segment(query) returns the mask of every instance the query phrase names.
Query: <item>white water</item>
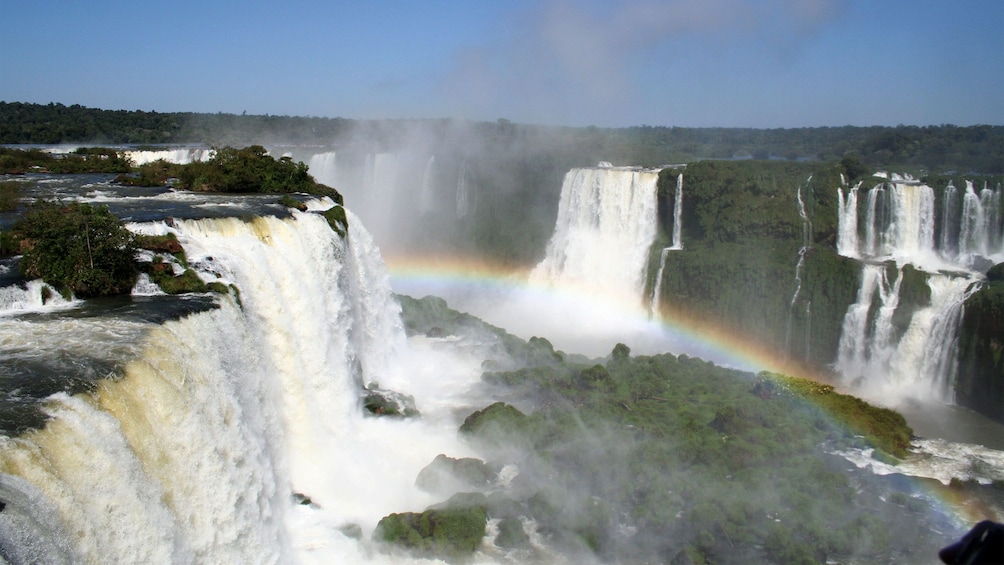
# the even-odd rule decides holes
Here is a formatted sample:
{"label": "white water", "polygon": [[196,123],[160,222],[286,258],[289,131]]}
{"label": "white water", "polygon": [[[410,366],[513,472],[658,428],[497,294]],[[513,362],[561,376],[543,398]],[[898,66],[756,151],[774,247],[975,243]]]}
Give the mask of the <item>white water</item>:
{"label": "white water", "polygon": [[674,207],[674,219],[672,235],[672,244],[670,249],[675,250],[683,250],[682,235],[682,216],[683,194],[683,174],[678,174]]}
{"label": "white water", "polygon": [[661,301],[662,283],[667,257],[670,251],[675,250],[671,247],[661,249],[659,267],[656,276],[651,300],[650,315],[653,318],[658,317],[661,311]]}
{"label": "white water", "polygon": [[[407,345],[382,261],[368,234],[350,213],[348,242],[334,235],[320,215],[296,212],[293,218],[217,219],[143,225],[147,233],[174,231],[203,277],[237,285],[240,305],[231,297],[222,299],[219,308],[158,326],[140,325],[120,380],[103,380],[95,394],[51,397],[47,410],[53,418],[46,427],[13,439],[0,436],[0,479],[30,483],[51,506],[71,536],[72,562],[97,563],[344,563],[370,560],[368,546],[339,532],[341,525],[358,524],[367,539],[378,518],[392,512],[423,509],[436,500],[413,487],[417,472],[441,452],[460,457],[471,454],[457,441],[454,411],[480,373],[480,360],[436,353],[429,341]],[[424,417],[416,422],[362,418],[358,384],[378,381],[382,388],[415,395]],[[309,495],[313,505],[294,504],[292,493]]]}
{"label": "white water", "polygon": [[913,312],[908,326],[901,336],[897,336],[892,321],[899,302],[899,290],[903,275],[900,267],[894,280],[889,281],[885,265],[864,264],[856,302],[849,307],[844,319],[835,368],[842,374],[845,382],[856,387],[861,394],[893,404],[907,398],[952,402],[957,358],[957,340],[965,300],[975,290],[979,275],[962,276],[930,273],[927,282],[932,294],[929,304]]}
{"label": "white water", "polygon": [[169,163],[182,164],[209,160],[216,153],[211,149],[179,148],[180,149],[148,150],[125,151],[125,156],[133,161],[134,166],[138,166],[159,160],[163,160]]}
{"label": "white water", "polygon": [[601,293],[624,297],[642,297],[645,271],[649,249],[656,235],[656,185],[659,171],[604,167],[575,169],[566,174],[562,188],[554,234],[548,244],[545,258],[530,274],[531,282],[566,287],[584,286]]}
{"label": "white water", "polygon": [[466,158],[461,164],[458,176],[456,191],[456,218],[464,218],[470,211],[470,189],[468,177],[469,172]]}
{"label": "white water", "polygon": [[[884,267],[873,263],[864,265],[857,301],[850,306],[844,320],[839,351],[835,365],[846,381],[859,383],[864,394],[894,402],[907,398],[932,399],[951,403],[957,362],[956,342],[965,299],[976,287],[987,265],[1004,260],[1004,242],[1001,238],[1000,189],[978,191],[968,181],[963,196],[951,183],[943,189],[940,213],[936,213],[935,189],[907,177],[888,175],[888,180],[867,191],[863,229],[859,230],[858,184],[846,193],[838,188],[839,206],[837,250],[841,255],[873,262],[895,261],[899,272],[908,263],[927,273],[932,301],[912,313],[908,327],[898,336],[890,322],[898,304],[898,279],[892,283],[885,280]],[[877,291],[880,300],[872,302]]]}
{"label": "white water", "polygon": [[946,268],[971,268],[974,256],[986,257],[994,263],[1004,261],[1004,242],[1001,213],[1001,189],[984,188],[978,192],[968,180],[960,202],[958,189],[950,184],[943,189],[941,214],[935,212],[936,195],[933,188],[913,180],[893,175],[891,181],[880,184],[867,191],[863,241],[859,229],[858,186],[851,188],[845,195],[843,187],[838,189],[839,205],[837,249],[840,254],[848,257],[880,260],[893,259],[900,263],[908,263],[933,269]]}

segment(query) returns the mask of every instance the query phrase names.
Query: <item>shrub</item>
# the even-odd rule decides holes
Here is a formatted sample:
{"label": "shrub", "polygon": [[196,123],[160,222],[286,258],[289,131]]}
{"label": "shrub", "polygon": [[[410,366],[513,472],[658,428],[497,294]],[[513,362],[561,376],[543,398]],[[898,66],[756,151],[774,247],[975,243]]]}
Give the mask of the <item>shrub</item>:
{"label": "shrub", "polygon": [[39,277],[64,293],[71,292],[80,297],[89,297],[129,293],[136,280],[137,270],[134,262],[135,244],[134,235],[122,226],[118,218],[109,212],[107,207],[97,207],[83,203],[59,204],[42,200],[35,204],[11,229],[20,242],[23,257],[19,265],[23,276],[30,278]]}

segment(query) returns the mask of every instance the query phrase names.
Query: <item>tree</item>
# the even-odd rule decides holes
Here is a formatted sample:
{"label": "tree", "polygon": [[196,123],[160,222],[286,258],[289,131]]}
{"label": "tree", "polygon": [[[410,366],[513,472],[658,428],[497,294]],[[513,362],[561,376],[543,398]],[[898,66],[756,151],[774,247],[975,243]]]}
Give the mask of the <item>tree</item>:
{"label": "tree", "polygon": [[39,277],[64,293],[70,292],[79,297],[89,297],[128,293],[136,281],[137,272],[134,260],[135,238],[106,207],[97,207],[83,203],[62,204],[44,201],[35,204],[11,229],[19,239],[23,255],[19,268],[25,277]]}

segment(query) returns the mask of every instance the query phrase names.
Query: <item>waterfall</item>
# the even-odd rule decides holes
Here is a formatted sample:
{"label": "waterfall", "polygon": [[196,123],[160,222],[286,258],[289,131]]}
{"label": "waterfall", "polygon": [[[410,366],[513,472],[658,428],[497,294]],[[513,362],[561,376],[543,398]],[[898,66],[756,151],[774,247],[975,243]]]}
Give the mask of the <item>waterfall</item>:
{"label": "waterfall", "polygon": [[422,183],[420,193],[419,212],[423,215],[433,211],[435,206],[435,197],[433,190],[432,180],[434,171],[435,159],[435,155],[431,155],[426,164],[422,179]]}
{"label": "waterfall", "polygon": [[860,182],[845,194],[843,188],[838,188],[838,223],[837,252],[841,255],[848,257],[856,258],[860,256],[859,244],[857,200]]}
{"label": "waterfall", "polygon": [[214,156],[215,151],[211,149],[181,148],[177,149],[149,150],[143,150],[125,151],[123,155],[132,160],[134,166],[138,166],[160,160],[176,164],[188,164],[194,162],[205,161],[210,159]]}
{"label": "waterfall", "polygon": [[[897,275],[896,280],[889,282],[885,265],[864,264],[862,271],[861,282],[855,303],[850,306],[843,321],[836,368],[847,380],[879,374],[887,370],[889,360],[892,354],[893,336],[892,318],[899,300],[899,290],[902,279],[901,270]],[[878,312],[873,312],[873,302],[877,292],[879,300]]]}
{"label": "waterfall", "polygon": [[909,314],[909,325],[896,336],[891,324],[892,316],[898,306],[898,287],[902,274],[892,283],[886,280],[885,266],[865,263],[856,302],[849,307],[844,319],[835,368],[850,382],[860,378],[862,385],[878,396],[886,399],[907,396],[952,401],[956,365],[956,345],[964,301],[981,277],[978,267],[988,262],[1004,260],[1004,242],[998,243],[1001,230],[1000,189],[977,191],[969,180],[963,192],[950,183],[943,190],[940,211],[936,212],[934,189],[908,177],[889,175],[887,180],[868,190],[863,245],[857,241],[857,187],[846,194],[838,188],[838,254],[873,261],[895,261],[900,271],[908,263],[926,272],[927,283],[931,290],[931,301]]}
{"label": "waterfall", "polygon": [[979,288],[975,277],[965,277],[937,274],[929,276],[927,283],[932,292],[929,306],[914,313],[909,326],[900,341],[888,375],[888,383],[899,391],[908,390],[914,397],[935,399],[950,402],[954,399],[954,385],[958,360],[958,333],[962,318],[964,301]]}
{"label": "waterfall", "polygon": [[[388,425],[359,416],[359,382],[395,385],[403,377],[392,372],[391,360],[406,346],[398,306],[390,291],[388,275],[373,241],[350,212],[348,238],[337,237],[319,214],[295,212],[291,218],[204,219],[140,225],[146,233],[174,232],[203,278],[235,285],[240,294],[218,299],[218,307],[159,325],[153,325],[135,342],[138,353],[125,364],[118,378],[101,380],[93,393],[71,396],[61,392],[49,399],[46,410],[52,419],[42,428],[14,437],[0,436],[0,489],[22,485],[17,491],[35,493],[72,535],[67,563],[241,563],[345,560],[345,548],[357,545],[336,528],[348,522],[371,528],[379,517],[404,506],[429,504],[427,495],[411,494],[411,500],[388,488],[381,475],[402,472],[412,478],[443,446],[417,455],[417,468],[410,453],[421,424],[381,434],[402,439],[408,445],[380,446],[368,429]],[[5,521],[0,524],[0,540],[20,539]],[[373,460],[350,462],[342,460],[347,451]],[[295,503],[293,493],[309,495],[311,506]]]}
{"label": "waterfall", "polygon": [[677,181],[674,208],[674,220],[672,236],[672,241],[671,250],[683,250],[682,237],[682,216],[683,194],[683,175],[681,172],[678,176]]}
{"label": "waterfall", "polygon": [[467,215],[469,211],[469,197],[468,174],[468,168],[467,161],[465,158],[461,163],[458,176],[456,191],[456,217],[461,218]]}
{"label": "waterfall", "polygon": [[562,187],[555,230],[547,246],[546,257],[531,273],[531,281],[552,285],[581,285],[615,296],[641,298],[643,292],[648,253],[656,234],[657,225],[656,186],[659,171],[617,167],[573,169],[566,174]]}
{"label": "waterfall", "polygon": [[959,213],[958,191],[954,185],[950,181],[943,193],[943,199],[941,229],[940,248],[942,256],[951,259],[957,258],[959,251],[958,245],[959,221]]}
{"label": "waterfall", "polygon": [[669,247],[661,249],[659,267],[656,276],[652,295],[650,303],[650,317],[656,318],[660,315],[661,309],[661,291],[666,261],[669,252],[676,249]]}
{"label": "waterfall", "polygon": [[880,184],[868,190],[864,226],[864,243],[858,240],[857,202],[859,190],[857,186],[846,193],[839,187],[837,252],[846,257],[884,260],[891,258],[899,262],[938,268],[972,268],[976,256],[985,257],[994,262],[1004,261],[1004,242],[1001,238],[1004,229],[1001,206],[1001,190],[985,188],[977,192],[971,181],[966,181],[966,189],[961,193],[951,182],[943,191],[940,212],[936,213],[935,189],[916,181],[893,176],[892,180]]}
{"label": "waterfall", "polygon": [[[796,265],[794,278],[795,288],[789,306],[789,313],[786,326],[785,339],[785,352],[790,354],[790,341],[792,324],[803,282],[802,274],[806,257],[811,249],[812,241],[812,224],[807,212],[802,195],[802,187],[797,188],[796,197],[798,211],[802,224],[802,244],[799,250],[799,257]],[[809,359],[809,352],[810,335],[806,331],[804,359]],[[811,312],[811,301],[806,303],[806,316]],[[840,212],[844,210],[843,196],[840,192]],[[803,186],[808,187],[811,180],[811,174]]]}
{"label": "waterfall", "polygon": [[334,187],[339,185],[337,174],[337,155],[335,151],[318,153],[311,156],[307,164],[309,172],[315,179],[319,183]]}

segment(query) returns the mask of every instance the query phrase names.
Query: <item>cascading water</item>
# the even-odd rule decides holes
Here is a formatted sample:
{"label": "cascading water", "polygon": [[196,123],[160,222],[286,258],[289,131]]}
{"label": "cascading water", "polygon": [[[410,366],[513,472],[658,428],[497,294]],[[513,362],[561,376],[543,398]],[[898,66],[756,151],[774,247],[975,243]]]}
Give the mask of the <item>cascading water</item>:
{"label": "cascading water", "polygon": [[855,258],[859,257],[859,247],[857,202],[860,182],[845,193],[843,188],[838,188],[838,225],[837,248],[838,253],[844,256]]}
{"label": "cascading water", "polygon": [[650,315],[653,319],[660,314],[661,308],[661,295],[662,283],[667,259],[669,251],[677,251],[683,249],[682,238],[682,216],[683,194],[683,175],[682,173],[677,176],[676,192],[674,199],[674,215],[672,233],[672,246],[661,249],[660,256],[659,267],[657,271],[650,303]]}
{"label": "cascading water", "polygon": [[[996,262],[1004,260],[1004,247],[1000,188],[977,191],[969,180],[960,201],[959,191],[953,184],[947,185],[942,193],[940,214],[936,212],[935,189],[917,181],[893,175],[892,179],[867,190],[863,225],[859,220],[859,205],[860,183],[845,194],[843,187],[838,189],[839,206],[837,247],[840,254],[848,257],[879,260],[894,259],[898,262],[938,268],[972,268],[974,256],[981,256]],[[859,228],[862,224],[864,235],[861,241]]]}
{"label": "cascading water", "polygon": [[[802,243],[798,253],[799,257],[796,265],[794,278],[795,282],[795,288],[789,306],[789,312],[785,335],[785,352],[791,355],[791,331],[793,319],[803,284],[802,274],[806,257],[812,247],[812,224],[807,212],[802,195],[802,187],[798,188],[796,195],[799,216],[802,222]],[[807,361],[810,357],[811,333],[806,330],[803,356]],[[805,305],[806,324],[809,328],[811,310],[811,301],[807,301]],[[808,187],[811,180],[811,175],[803,186]],[[843,208],[843,196],[841,192],[841,208]]]}
{"label": "cascading water", "polygon": [[[192,265],[207,279],[232,284],[240,293],[219,299],[217,307],[162,324],[130,325],[134,348],[109,354],[120,360],[117,378],[100,380],[92,393],[71,396],[61,392],[47,400],[50,419],[44,426],[15,437],[0,436],[0,492],[8,505],[6,516],[28,516],[33,510],[9,506],[23,499],[50,510],[70,538],[41,521],[0,521],[0,542],[30,538],[45,546],[31,556],[65,556],[64,563],[221,563],[362,561],[361,544],[338,530],[348,523],[370,530],[381,516],[406,508],[422,508],[435,501],[414,487],[414,476],[439,453],[468,453],[456,440],[455,423],[430,420],[412,423],[363,418],[359,407],[360,383],[374,383],[406,392],[419,367],[402,376],[398,357],[407,349],[397,304],[375,245],[350,212],[348,238],[338,238],[319,214],[295,212],[292,218],[176,220],[171,228],[161,222],[132,227],[147,233],[176,232]],[[16,319],[1,327],[3,347],[17,349],[17,339],[33,339]],[[294,492],[309,497],[310,504],[297,504]]]}
{"label": "cascading water", "polygon": [[584,285],[600,292],[622,297],[639,297],[643,295],[645,270],[649,249],[656,235],[657,217],[656,186],[659,170],[611,167],[573,169],[566,174],[562,187],[555,231],[547,247],[546,258],[531,272],[531,281],[554,285]]}
{"label": "cascading water", "polygon": [[[845,317],[835,368],[849,381],[856,381],[885,399],[907,396],[951,401],[956,363],[956,341],[965,299],[977,286],[987,265],[1004,260],[1004,242],[1000,241],[1000,189],[976,191],[970,181],[961,197],[954,184],[947,185],[942,194],[940,212],[936,207],[935,189],[912,179],[891,175],[890,179],[867,191],[863,241],[859,240],[858,205],[859,184],[846,193],[839,188],[838,254],[864,260],[857,302],[850,306]],[[887,267],[876,262],[895,261],[898,273],[908,263],[927,273],[927,283],[931,290],[931,301],[912,312],[909,325],[898,334],[890,322],[898,303],[898,287],[902,274],[891,284],[885,277]],[[880,299],[872,301],[876,291]]]}
{"label": "cascading water", "polygon": [[435,156],[431,155],[426,164],[421,187],[419,209],[421,214],[426,214],[434,210],[435,206],[435,198],[433,182],[432,181],[434,172],[435,160]]}
{"label": "cascading water", "polygon": [[178,149],[148,150],[132,150],[124,152],[125,156],[131,160],[134,166],[138,166],[160,160],[176,164],[185,164],[196,162],[209,160],[215,153],[213,149],[180,148]]}
{"label": "cascading water", "polygon": [[660,255],[659,267],[656,276],[651,301],[650,316],[655,319],[661,313],[661,298],[662,282],[667,258],[670,251],[675,250],[672,248],[662,248]]}
{"label": "cascading water", "polygon": [[468,168],[467,161],[465,158],[461,163],[458,175],[457,185],[455,194],[456,200],[456,218],[463,218],[468,214],[470,205],[469,200],[470,196],[469,191]]}
{"label": "cascading water", "polygon": [[671,250],[683,250],[682,235],[682,218],[683,196],[683,174],[678,174],[674,206],[674,221],[673,225]]}
{"label": "cascading water", "polygon": [[308,168],[310,173],[315,179],[319,183],[334,187],[339,185],[339,179],[337,175],[337,153],[334,151],[313,154],[309,159]]}

